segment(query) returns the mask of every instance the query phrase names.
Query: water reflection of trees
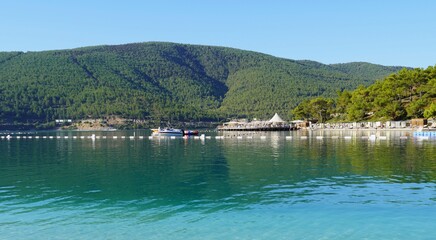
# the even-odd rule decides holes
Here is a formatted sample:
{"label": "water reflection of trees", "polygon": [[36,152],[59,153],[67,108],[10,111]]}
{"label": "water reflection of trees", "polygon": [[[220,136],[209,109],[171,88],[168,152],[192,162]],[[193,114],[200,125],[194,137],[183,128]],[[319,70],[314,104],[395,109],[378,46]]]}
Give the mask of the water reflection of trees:
{"label": "water reflection of trees", "polygon": [[[69,203],[92,202],[109,205],[124,202],[135,208],[149,209],[167,205],[213,211],[262,202],[267,196],[277,198],[288,196],[306,191],[304,185],[313,181],[324,184],[328,182],[339,185],[348,184],[351,178],[357,185],[361,179],[352,176],[360,176],[387,181],[409,183],[436,182],[436,150],[434,141],[417,141],[413,139],[384,141],[378,140],[372,141],[355,138],[347,140],[341,138],[320,140],[315,138],[301,139],[295,137],[291,140],[272,135],[265,138],[208,140],[204,142],[197,140],[165,140],[123,141],[101,140],[95,142],[95,149],[90,144],[90,140],[78,141],[71,140],[30,142],[21,141],[1,142],[0,149],[4,154],[0,163],[2,169],[14,171],[5,171],[0,180],[2,186],[15,185],[14,194],[20,199],[28,201],[63,197],[68,197]],[[272,194],[274,189],[292,188],[291,192]]]}
{"label": "water reflection of trees", "polygon": [[176,139],[155,140],[151,141],[111,140],[97,140],[93,148],[90,140],[57,140],[34,142],[13,142],[1,144],[1,149],[9,149],[9,156],[0,163],[3,168],[14,168],[14,174],[5,175],[0,179],[3,185],[16,185],[16,194],[24,196],[35,195],[43,195],[50,196],[49,192],[83,200],[87,199],[99,201],[166,201],[178,204],[204,198],[221,198],[229,187],[225,186],[228,178],[228,166],[220,151],[215,149],[217,145],[203,144],[199,141]]}
{"label": "water reflection of trees", "polygon": [[389,141],[381,140],[372,141],[356,138],[348,140],[340,139],[325,139],[321,140],[313,138],[305,139],[294,138],[293,140],[282,139],[276,147],[271,147],[270,139],[264,142],[260,140],[228,141],[223,148],[230,170],[231,176],[244,176],[245,182],[241,182],[242,185],[249,185],[261,179],[269,179],[273,182],[278,182],[284,179],[289,182],[296,182],[335,176],[360,175],[388,179],[399,178],[403,181],[436,181],[436,158],[434,142],[417,143],[413,139]]}

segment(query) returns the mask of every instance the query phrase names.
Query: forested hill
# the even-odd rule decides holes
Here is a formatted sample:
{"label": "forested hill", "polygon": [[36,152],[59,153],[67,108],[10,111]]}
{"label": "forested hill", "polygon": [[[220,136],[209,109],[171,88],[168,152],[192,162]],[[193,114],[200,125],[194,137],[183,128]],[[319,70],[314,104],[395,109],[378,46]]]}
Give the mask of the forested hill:
{"label": "forested hill", "polygon": [[267,118],[277,112],[287,119],[291,118],[291,110],[304,99],[316,96],[335,97],[337,90],[354,89],[361,85],[367,86],[392,73],[399,71],[402,67],[388,67],[366,63],[354,63],[327,65],[311,61],[298,61],[279,58],[259,53],[229,48],[168,43],[150,42],[124,45],[87,47],[75,49],[37,52],[0,52],[0,122],[49,122],[59,118],[69,118],[76,119],[114,115],[127,118],[173,121],[221,120],[230,117],[248,117]]}

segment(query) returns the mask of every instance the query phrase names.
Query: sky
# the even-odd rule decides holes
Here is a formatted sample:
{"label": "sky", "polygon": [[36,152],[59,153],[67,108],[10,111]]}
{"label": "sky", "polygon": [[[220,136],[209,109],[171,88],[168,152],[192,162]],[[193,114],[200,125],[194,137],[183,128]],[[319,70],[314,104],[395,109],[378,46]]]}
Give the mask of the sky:
{"label": "sky", "polygon": [[142,0],[70,0],[6,0],[0,2],[0,51],[37,51],[67,49],[99,45],[111,45],[155,41],[230,47],[264,53],[283,58],[299,60],[312,60],[327,64],[353,62],[367,62],[391,66],[402,66],[424,68],[436,65],[436,1],[432,0],[267,0]]}

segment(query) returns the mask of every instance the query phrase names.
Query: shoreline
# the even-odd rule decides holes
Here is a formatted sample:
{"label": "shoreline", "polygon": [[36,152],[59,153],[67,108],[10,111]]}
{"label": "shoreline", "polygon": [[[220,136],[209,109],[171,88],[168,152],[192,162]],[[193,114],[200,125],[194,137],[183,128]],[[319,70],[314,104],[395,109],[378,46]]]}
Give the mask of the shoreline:
{"label": "shoreline", "polygon": [[[312,129],[308,128],[306,129],[302,129],[300,130],[307,131],[321,131],[319,130],[326,131],[405,131],[412,132],[420,130],[417,128],[356,128],[358,129],[351,128],[347,129],[349,128],[343,129],[345,128],[340,129],[336,128],[314,128]],[[436,132],[436,129],[434,129],[435,130]]]}
{"label": "shoreline", "polygon": [[299,130],[308,131],[356,131],[356,132],[361,131],[365,131],[386,132],[390,132],[388,131],[397,132],[435,132],[436,130],[434,127],[430,128],[426,127],[427,128],[417,127],[407,127],[405,128],[302,128]]}

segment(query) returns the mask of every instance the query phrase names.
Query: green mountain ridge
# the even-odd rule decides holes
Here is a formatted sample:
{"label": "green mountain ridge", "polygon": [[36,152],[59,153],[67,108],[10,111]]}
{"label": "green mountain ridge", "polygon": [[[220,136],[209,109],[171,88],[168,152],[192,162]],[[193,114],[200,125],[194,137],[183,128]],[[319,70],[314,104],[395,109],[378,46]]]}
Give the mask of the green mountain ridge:
{"label": "green mountain ridge", "polygon": [[74,49],[33,52],[0,52],[0,123],[49,122],[59,118],[96,118],[114,115],[127,118],[151,120],[179,121],[220,120],[235,117],[254,117],[264,119],[270,117],[276,112],[289,120],[292,116],[291,110],[303,100],[316,96],[330,97],[335,96],[338,90],[352,90],[361,85],[368,86],[377,80],[399,71],[404,67],[389,67],[362,62],[328,65],[313,61],[284,59],[261,53],[223,47],[153,42],[119,45],[86,47]]}

